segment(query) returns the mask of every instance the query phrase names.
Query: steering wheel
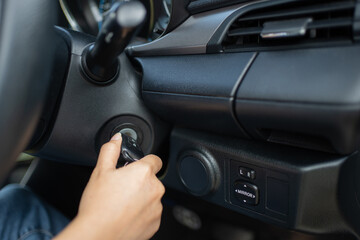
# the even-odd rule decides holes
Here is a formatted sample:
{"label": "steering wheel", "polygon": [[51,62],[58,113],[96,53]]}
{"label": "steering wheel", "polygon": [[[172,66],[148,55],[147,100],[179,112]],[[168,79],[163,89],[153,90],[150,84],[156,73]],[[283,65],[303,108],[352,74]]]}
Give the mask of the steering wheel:
{"label": "steering wheel", "polygon": [[50,77],[50,73],[55,47],[52,42],[54,32],[53,27],[55,22],[56,10],[56,1],[40,0],[2,0],[0,3],[0,181],[4,178],[11,168],[18,155],[26,146],[34,131],[44,104]]}

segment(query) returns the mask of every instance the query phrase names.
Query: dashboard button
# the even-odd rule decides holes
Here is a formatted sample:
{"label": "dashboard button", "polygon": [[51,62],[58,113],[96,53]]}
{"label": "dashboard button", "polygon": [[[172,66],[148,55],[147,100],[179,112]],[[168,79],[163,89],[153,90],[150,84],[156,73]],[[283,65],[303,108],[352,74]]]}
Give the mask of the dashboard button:
{"label": "dashboard button", "polygon": [[257,205],[259,201],[259,193],[258,188],[256,185],[250,184],[246,182],[236,182],[234,185],[234,191],[235,197],[239,200],[244,204],[251,205]]}
{"label": "dashboard button", "polygon": [[246,178],[254,180],[256,176],[256,174],[254,170],[247,168],[243,167],[239,167],[239,175]]}

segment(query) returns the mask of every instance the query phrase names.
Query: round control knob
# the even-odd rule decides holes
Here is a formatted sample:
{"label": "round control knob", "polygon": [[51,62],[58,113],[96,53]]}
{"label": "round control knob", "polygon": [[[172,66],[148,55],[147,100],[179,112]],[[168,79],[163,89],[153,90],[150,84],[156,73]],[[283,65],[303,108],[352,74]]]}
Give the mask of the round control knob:
{"label": "round control knob", "polygon": [[218,178],[219,172],[216,161],[212,159],[207,157],[203,154],[199,152],[195,151],[190,151],[192,152],[187,152],[180,157],[178,167],[178,173],[181,180],[187,191],[196,196],[202,196],[206,195],[215,190],[218,185]]}

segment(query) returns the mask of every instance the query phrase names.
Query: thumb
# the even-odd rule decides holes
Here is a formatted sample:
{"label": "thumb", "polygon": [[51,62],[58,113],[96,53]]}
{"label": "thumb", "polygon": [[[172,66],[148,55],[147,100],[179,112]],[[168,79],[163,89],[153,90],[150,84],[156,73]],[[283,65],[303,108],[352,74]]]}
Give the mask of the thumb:
{"label": "thumb", "polygon": [[98,159],[97,163],[96,168],[99,168],[101,170],[112,170],[116,169],[116,167],[120,154],[121,147],[122,141],[122,137],[120,133],[117,133],[112,137],[110,141],[104,144],[101,148]]}

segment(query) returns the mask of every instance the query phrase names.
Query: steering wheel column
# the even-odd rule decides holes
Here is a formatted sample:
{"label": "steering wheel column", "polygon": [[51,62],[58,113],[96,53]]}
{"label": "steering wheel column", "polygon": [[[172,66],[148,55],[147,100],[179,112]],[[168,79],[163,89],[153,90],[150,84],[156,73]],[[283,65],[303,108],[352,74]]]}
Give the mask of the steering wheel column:
{"label": "steering wheel column", "polygon": [[130,129],[134,131],[138,137],[138,142],[145,154],[156,152],[168,134],[168,126],[151,112],[145,105],[141,96],[141,74],[135,69],[125,53],[121,54],[118,59],[121,68],[115,79],[106,84],[99,84],[89,77],[84,70],[83,64],[86,51],[96,41],[94,37],[60,28],[56,28],[69,44],[70,48],[70,63],[65,81],[65,85],[58,108],[53,116],[54,122],[46,128],[47,133],[28,150],[32,154],[47,159],[84,165],[95,165],[99,149],[103,143],[108,141],[115,131]]}

